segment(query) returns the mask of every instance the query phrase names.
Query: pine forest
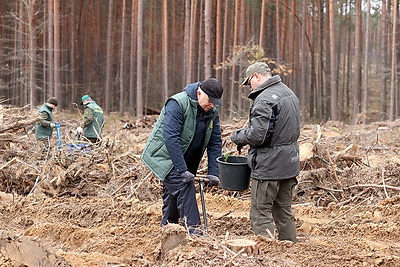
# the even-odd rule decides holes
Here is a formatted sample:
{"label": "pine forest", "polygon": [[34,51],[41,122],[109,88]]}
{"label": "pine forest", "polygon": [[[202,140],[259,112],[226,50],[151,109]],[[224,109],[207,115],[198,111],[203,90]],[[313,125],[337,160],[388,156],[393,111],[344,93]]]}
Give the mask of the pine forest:
{"label": "pine forest", "polygon": [[166,99],[171,95],[182,90],[188,84],[214,76],[222,82],[224,90],[221,118],[245,117],[250,103],[247,97],[249,89],[241,85],[246,67],[257,60],[266,62],[300,98],[302,121],[318,122],[331,120],[357,124],[383,120],[395,120],[399,115],[399,104],[397,60],[400,56],[398,22],[398,0],[392,0],[168,0],[2,0],[0,4],[0,63],[2,67],[0,75],[0,95],[2,103],[35,108],[51,96],[58,98],[62,109],[69,109],[72,103],[78,103],[83,94],[91,94],[106,111],[139,117],[161,109]]}

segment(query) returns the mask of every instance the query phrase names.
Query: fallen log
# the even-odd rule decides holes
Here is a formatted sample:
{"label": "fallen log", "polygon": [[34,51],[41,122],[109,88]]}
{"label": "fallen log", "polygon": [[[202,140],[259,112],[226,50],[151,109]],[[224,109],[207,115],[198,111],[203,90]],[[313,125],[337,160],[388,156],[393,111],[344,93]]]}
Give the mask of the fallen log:
{"label": "fallen log", "polygon": [[40,120],[40,117],[34,117],[36,118],[31,118],[26,120],[20,121],[15,122],[8,125],[7,125],[0,127],[0,133],[1,133],[12,130],[15,131],[19,129],[23,128],[27,126],[31,126],[36,122]]}

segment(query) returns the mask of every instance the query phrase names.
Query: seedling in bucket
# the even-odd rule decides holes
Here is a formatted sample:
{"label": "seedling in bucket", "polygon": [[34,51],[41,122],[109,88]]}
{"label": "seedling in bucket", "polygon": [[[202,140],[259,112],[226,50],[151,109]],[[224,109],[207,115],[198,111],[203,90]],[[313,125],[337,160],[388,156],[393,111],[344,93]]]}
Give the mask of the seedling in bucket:
{"label": "seedling in bucket", "polygon": [[229,153],[225,153],[223,156],[224,162],[228,162],[230,155]]}

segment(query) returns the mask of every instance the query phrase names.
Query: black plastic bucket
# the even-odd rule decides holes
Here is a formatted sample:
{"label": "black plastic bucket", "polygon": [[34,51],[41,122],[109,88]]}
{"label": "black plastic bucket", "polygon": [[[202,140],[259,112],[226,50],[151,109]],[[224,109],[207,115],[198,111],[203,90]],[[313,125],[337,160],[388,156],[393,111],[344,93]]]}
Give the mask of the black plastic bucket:
{"label": "black plastic bucket", "polygon": [[219,165],[220,183],[220,187],[226,190],[236,191],[240,191],[248,189],[249,185],[250,175],[250,169],[247,164],[247,158],[242,156],[230,156],[226,157],[222,156],[216,159]]}

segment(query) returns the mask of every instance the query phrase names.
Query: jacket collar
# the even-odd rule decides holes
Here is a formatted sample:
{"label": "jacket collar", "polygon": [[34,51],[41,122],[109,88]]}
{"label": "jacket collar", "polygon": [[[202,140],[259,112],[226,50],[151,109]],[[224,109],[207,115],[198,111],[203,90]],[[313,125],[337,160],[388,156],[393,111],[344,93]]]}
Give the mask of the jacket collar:
{"label": "jacket collar", "polygon": [[53,109],[53,108],[49,106],[45,103],[45,105],[51,112]]}
{"label": "jacket collar", "polygon": [[263,83],[249,93],[248,98],[253,99],[254,99],[263,91],[269,87],[278,83],[282,81],[279,75],[276,75],[268,79]]}

